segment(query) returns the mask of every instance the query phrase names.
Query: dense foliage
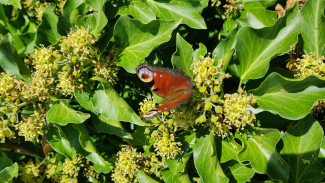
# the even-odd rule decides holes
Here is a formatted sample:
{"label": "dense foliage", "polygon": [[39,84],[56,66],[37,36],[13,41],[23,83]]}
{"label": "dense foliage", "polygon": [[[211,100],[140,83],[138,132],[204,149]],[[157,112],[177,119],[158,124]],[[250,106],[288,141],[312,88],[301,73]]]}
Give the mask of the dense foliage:
{"label": "dense foliage", "polygon": [[[325,148],[324,133],[325,111],[325,0],[319,0],[206,0],[57,0],[0,0],[0,178],[0,182],[128,182],[274,182],[321,182],[325,177]],[[194,85],[194,94],[188,102],[151,119],[139,118],[155,107],[162,99],[146,87],[135,74],[137,66],[145,61],[156,67],[180,68],[191,78]]]}

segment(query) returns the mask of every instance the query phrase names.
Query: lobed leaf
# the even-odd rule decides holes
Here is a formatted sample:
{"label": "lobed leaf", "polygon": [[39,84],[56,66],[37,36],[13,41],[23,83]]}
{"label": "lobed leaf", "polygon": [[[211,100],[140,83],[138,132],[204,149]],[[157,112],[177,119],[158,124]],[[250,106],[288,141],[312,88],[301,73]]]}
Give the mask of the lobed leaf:
{"label": "lobed leaf", "polygon": [[291,169],[289,182],[319,182],[324,179],[325,175],[325,167],[319,162],[318,158],[318,153],[321,146],[324,133],[322,128],[320,125],[312,116],[308,115],[308,116],[302,119],[295,125],[288,129],[282,138],[283,142],[283,148],[280,153],[284,160],[292,167]]}
{"label": "lobed leaf", "polygon": [[[206,25],[204,20],[200,13],[202,9],[200,2],[193,0],[181,1],[183,0],[164,1],[160,1],[150,0],[146,1],[138,0],[134,0],[130,3],[126,3],[122,5],[117,14],[126,14],[131,15],[143,23],[146,24],[154,20],[158,17],[162,20],[175,21],[182,19],[182,23],[187,25],[192,28],[201,29],[206,29]],[[206,4],[205,1],[201,3]]]}
{"label": "lobed leaf", "polygon": [[180,24],[180,20],[171,22],[159,20],[155,20],[147,24],[142,24],[137,20],[133,20],[125,16],[121,16],[116,23],[115,26],[113,35],[116,42],[117,46],[120,51],[119,56],[118,54],[119,60],[118,65],[123,67],[127,71],[131,73],[135,73],[136,68],[141,62],[144,58],[148,56],[153,49],[157,47],[161,44],[168,41],[170,39],[172,31]]}
{"label": "lobed leaf", "polygon": [[255,173],[254,169],[253,169],[242,164],[237,162],[238,161],[232,161],[228,162],[222,167],[227,166],[227,169],[225,169],[225,173],[230,180],[230,182],[233,182],[244,183],[248,181],[253,177]]}
{"label": "lobed leaf", "polygon": [[235,47],[236,54],[233,60],[228,67],[233,75],[235,75],[240,78],[241,82],[251,79],[257,79],[263,77],[266,73],[269,67],[269,63],[274,56],[280,55],[286,53],[290,50],[290,45],[297,42],[298,35],[300,32],[300,16],[297,5],[296,8],[287,11],[285,16],[277,20],[273,26],[260,29],[255,29],[248,27],[241,28],[238,32],[237,37],[237,41]]}
{"label": "lobed leaf", "polygon": [[253,135],[246,135],[241,138],[244,147],[242,151],[238,155],[238,160],[242,162],[245,161],[249,161],[254,170],[258,173],[263,174],[267,174],[273,180],[280,180],[284,182],[287,182],[289,178],[289,174],[290,168],[288,164],[283,160],[279,154],[276,149],[276,145],[280,139],[280,134],[278,130],[273,129],[269,129],[255,128]]}
{"label": "lobed leaf", "polygon": [[306,116],[309,112],[315,102],[320,99],[325,99],[324,92],[325,94],[325,81],[313,76],[303,79],[289,79],[283,77],[277,73],[272,73],[267,77],[257,89],[251,90],[257,100],[258,108],[277,114],[287,119],[295,120],[300,119]]}
{"label": "lobed leaf", "polygon": [[185,74],[191,77],[193,76],[193,72],[190,68],[193,61],[193,50],[189,43],[180,36],[179,33],[177,33],[176,38],[176,51],[172,56],[171,61],[175,69],[176,68],[182,68]]}

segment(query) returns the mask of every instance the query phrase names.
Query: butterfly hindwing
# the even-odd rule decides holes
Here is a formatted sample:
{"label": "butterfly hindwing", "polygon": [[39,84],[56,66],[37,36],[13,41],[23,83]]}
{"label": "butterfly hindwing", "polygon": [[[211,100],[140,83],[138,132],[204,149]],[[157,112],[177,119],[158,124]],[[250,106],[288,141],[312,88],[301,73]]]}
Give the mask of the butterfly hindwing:
{"label": "butterfly hindwing", "polygon": [[158,107],[153,109],[143,116],[145,118],[150,118],[164,111],[169,110],[177,106],[186,102],[192,96],[193,92],[193,85],[190,77],[186,76],[181,69],[176,70],[167,68],[158,68],[150,66],[146,61],[145,63],[138,66],[136,70],[139,78],[153,91],[158,95],[164,99]]}

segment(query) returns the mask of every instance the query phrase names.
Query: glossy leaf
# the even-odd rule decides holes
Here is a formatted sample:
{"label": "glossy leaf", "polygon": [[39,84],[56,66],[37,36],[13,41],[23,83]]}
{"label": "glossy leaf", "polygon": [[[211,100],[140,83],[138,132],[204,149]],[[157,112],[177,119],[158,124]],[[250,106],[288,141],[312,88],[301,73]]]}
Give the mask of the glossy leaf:
{"label": "glossy leaf", "polygon": [[173,65],[175,69],[182,68],[186,75],[187,75],[191,77],[193,76],[193,73],[190,68],[192,63],[193,63],[193,59],[192,54],[193,56],[193,50],[189,43],[188,43],[178,34],[177,33],[176,40],[176,51],[173,55],[171,59]]}
{"label": "glossy leaf", "polygon": [[318,156],[319,159],[322,163],[324,167],[325,164],[325,139],[324,141],[325,137],[324,136],[320,147],[320,148]]}
{"label": "glossy leaf", "polygon": [[124,138],[128,139],[132,138],[131,134],[127,132],[123,126],[122,125],[120,121],[110,120],[111,119],[106,119],[99,115],[100,116],[93,115],[92,118],[91,118],[95,127],[98,131],[110,134],[114,134],[122,138]]}
{"label": "glossy leaf", "polygon": [[163,1],[156,1],[152,0],[148,1],[137,0],[133,0],[130,4],[124,4],[121,8],[118,13],[121,14],[129,14],[131,15],[145,24],[150,22],[158,17],[162,20],[175,21],[182,19],[182,23],[187,25],[193,28],[200,29],[205,29],[206,27],[204,20],[199,13],[202,9],[200,2],[193,0],[181,1],[183,0]]}
{"label": "glossy leaf", "polygon": [[11,182],[15,176],[16,179],[18,176],[18,165],[17,163],[13,163],[11,159],[6,155],[6,153],[0,151],[0,183],[4,183]]}
{"label": "glossy leaf", "polygon": [[112,164],[107,161],[105,161],[98,151],[97,150],[97,149],[91,140],[86,128],[83,124],[73,124],[73,128],[77,130],[79,133],[79,142],[83,149],[89,153],[83,153],[84,156],[90,161],[94,163],[94,170],[98,173],[104,172],[102,173],[108,173],[112,170],[111,165]]}
{"label": "glossy leaf", "polygon": [[239,27],[238,29],[238,27],[232,30],[231,31],[226,39],[217,45],[217,47],[213,50],[212,57],[215,57],[215,65],[217,65],[217,61],[220,59],[223,59],[223,70],[225,71],[231,59],[234,52],[234,48],[236,43],[236,39]]}
{"label": "glossy leaf", "polygon": [[315,102],[320,99],[325,99],[324,93],[325,93],[325,81],[313,76],[311,76],[305,79],[287,79],[276,73],[271,73],[262,83],[258,88],[251,91],[257,99],[257,103],[259,108],[279,115],[285,118],[294,120],[303,118],[307,115]]}
{"label": "glossy leaf", "polygon": [[110,85],[106,83],[101,83],[100,85],[95,91],[93,95],[90,100],[91,100],[93,107],[93,112],[97,114],[101,114],[101,116],[107,119],[119,121],[124,121],[131,122],[131,123],[143,126],[145,124],[140,118],[133,110],[125,101],[124,99],[120,97],[116,91]]}
{"label": "glossy leaf", "polygon": [[183,173],[186,171],[186,166],[188,161],[192,154],[192,152],[188,153],[187,153],[181,156],[181,159],[179,156],[174,159],[168,159],[166,162],[167,165],[169,169],[166,169],[162,170],[162,172],[163,180],[166,182],[176,182],[180,183],[191,182],[189,178],[187,173]]}
{"label": "glossy leaf", "polygon": [[325,44],[324,46],[325,38],[325,18],[324,14],[325,2],[322,0],[314,0],[312,1],[308,1],[306,2],[301,10],[302,20],[301,25],[302,23],[302,35],[304,43],[303,47],[305,54],[316,53],[317,57],[319,57],[324,56],[325,52]]}
{"label": "glossy leaf", "polygon": [[53,105],[48,112],[46,118],[48,122],[57,124],[65,126],[66,125],[69,123],[82,123],[89,118],[90,118],[90,114],[79,112],[81,111],[76,111],[64,103],[60,101],[60,102]]}
{"label": "glossy leaf", "polygon": [[38,26],[37,33],[36,44],[39,45],[39,44],[48,45],[57,43],[61,37],[61,36],[58,31],[58,23],[59,19],[54,12],[56,7],[55,4],[52,4],[46,7],[42,16],[42,21],[40,25]]}
{"label": "glossy leaf", "polygon": [[229,139],[220,140],[222,139],[217,138],[217,147],[220,147],[221,145],[221,152],[217,152],[221,154],[220,157],[220,162],[222,163],[226,162],[230,160],[237,160],[238,153],[242,150],[242,146],[240,145],[233,139],[227,140]]}
{"label": "glossy leaf", "polygon": [[208,53],[207,50],[206,46],[204,44],[200,43],[199,44],[199,48],[195,50],[194,49],[193,56],[193,60],[195,59],[197,61],[201,59],[201,56],[203,56],[203,57]]}
{"label": "glossy leaf", "polygon": [[142,171],[139,171],[137,175],[139,183],[157,183],[159,182],[155,180],[144,172],[145,171],[140,170]]}
{"label": "glossy leaf", "polygon": [[[274,11],[267,10],[267,9],[263,7],[259,7],[253,6],[255,7],[248,8],[247,11],[246,15],[246,19],[250,26],[257,29],[265,27],[272,26],[277,18],[277,13]],[[246,6],[245,7],[246,9]]]}
{"label": "glossy leaf", "polygon": [[19,56],[16,50],[15,51],[15,47],[12,43],[12,38],[10,34],[8,34],[1,40],[0,45],[0,66],[8,73],[14,74],[18,76],[19,78],[29,80],[30,78],[30,72],[29,70]]}
{"label": "glossy leaf", "polygon": [[280,153],[284,160],[292,167],[291,169],[289,182],[319,182],[324,179],[325,175],[325,167],[321,165],[318,159],[318,154],[320,146],[321,146],[324,133],[322,128],[318,122],[310,115],[305,118],[300,120],[297,124],[288,129],[286,133],[282,136],[283,144],[283,148]]}
{"label": "glossy leaf", "polygon": [[273,26],[260,29],[255,29],[248,27],[241,28],[238,32],[237,36],[237,40],[235,48],[236,53],[234,59],[228,67],[233,75],[239,77],[242,82],[251,79],[257,79],[263,77],[266,73],[269,67],[269,63],[274,56],[280,55],[286,53],[290,50],[290,45],[297,42],[298,35],[300,32],[300,28],[299,13],[297,5],[296,8],[287,11],[285,16],[277,20]]}
{"label": "glossy leaf", "polygon": [[12,5],[13,6],[20,9],[22,8],[21,5],[21,4],[20,0],[0,0],[0,4],[8,5]]}
{"label": "glossy leaf", "polygon": [[85,13],[82,13],[75,18],[75,22],[72,22],[72,24],[74,24],[78,26],[82,26],[87,28],[89,26],[90,31],[94,33],[95,34],[99,34],[106,25],[108,22],[108,20],[103,9],[104,9],[105,5],[104,5],[106,1],[104,0],[85,0],[85,6],[89,6],[90,10],[90,11],[84,14]]}
{"label": "glossy leaf", "polygon": [[244,165],[233,160],[225,164],[227,167],[227,169],[225,169],[225,173],[230,180],[229,182],[233,182],[244,183],[248,181],[253,177],[255,173],[254,169],[247,167]]}
{"label": "glossy leaf", "polygon": [[290,168],[286,162],[282,159],[276,149],[276,145],[280,139],[280,133],[278,130],[270,129],[266,129],[256,128],[253,135],[246,135],[241,138],[244,145],[243,149],[238,155],[238,160],[242,162],[245,161],[249,161],[253,169],[258,173],[262,174],[266,174],[273,180],[280,180],[284,182],[287,182],[289,178],[289,174]]}
{"label": "glossy leaf", "polygon": [[200,182],[202,181],[203,183],[208,182],[228,182],[229,180],[224,173],[220,165],[217,155],[216,148],[216,144],[214,135],[212,133],[210,134],[201,136],[197,136],[195,145],[193,149],[193,157],[195,166],[198,174],[199,174],[200,178]]}
{"label": "glossy leaf", "polygon": [[59,125],[51,125],[48,127],[48,131],[45,134],[47,142],[48,142],[55,151],[64,155],[70,158],[72,158],[76,151],[71,145],[67,137]]}
{"label": "glossy leaf", "polygon": [[171,22],[159,20],[155,20],[147,24],[142,24],[137,20],[133,20],[125,16],[121,16],[118,20],[115,25],[114,32],[114,39],[116,40],[117,46],[120,51],[119,56],[118,54],[119,60],[118,65],[123,67],[127,71],[131,73],[136,73],[136,67],[140,64],[143,59],[149,55],[152,50],[161,44],[168,41],[170,39],[172,31],[180,24],[180,21]]}

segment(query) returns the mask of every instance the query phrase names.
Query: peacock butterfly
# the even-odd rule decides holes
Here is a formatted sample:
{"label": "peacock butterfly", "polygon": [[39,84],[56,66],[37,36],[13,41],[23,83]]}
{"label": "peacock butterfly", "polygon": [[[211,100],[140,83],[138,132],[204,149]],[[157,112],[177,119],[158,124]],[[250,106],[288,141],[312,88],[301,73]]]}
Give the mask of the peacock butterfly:
{"label": "peacock butterfly", "polygon": [[159,106],[153,109],[146,114],[141,117],[146,118],[151,118],[158,114],[162,113],[164,111],[169,110],[181,104],[186,103],[188,99],[192,96],[193,92],[193,85],[191,81],[191,78],[185,75],[181,68],[177,70],[168,68],[159,68],[151,66],[146,62],[140,65],[136,68],[136,72],[141,81],[145,83],[148,87],[158,95],[164,99]]}

